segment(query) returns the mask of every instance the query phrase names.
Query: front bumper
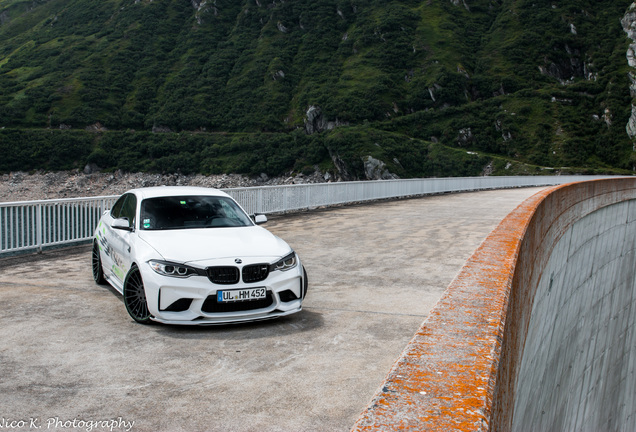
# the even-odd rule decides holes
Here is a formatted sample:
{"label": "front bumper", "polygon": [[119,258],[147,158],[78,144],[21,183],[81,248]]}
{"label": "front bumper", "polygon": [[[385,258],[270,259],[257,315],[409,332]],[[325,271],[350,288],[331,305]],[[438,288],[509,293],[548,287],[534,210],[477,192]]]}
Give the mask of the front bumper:
{"label": "front bumper", "polygon": [[[140,266],[149,309],[152,316],[152,320],[167,324],[190,325],[208,325],[234,323],[270,319],[285,316],[301,311],[305,284],[303,268],[300,260],[295,268],[285,271],[272,271],[264,281],[249,283],[240,282],[230,285],[213,283],[206,276],[196,275],[185,278],[170,277],[157,274],[145,263]],[[263,287],[267,292],[267,299],[252,301],[225,303],[217,303],[217,291],[257,288]]]}

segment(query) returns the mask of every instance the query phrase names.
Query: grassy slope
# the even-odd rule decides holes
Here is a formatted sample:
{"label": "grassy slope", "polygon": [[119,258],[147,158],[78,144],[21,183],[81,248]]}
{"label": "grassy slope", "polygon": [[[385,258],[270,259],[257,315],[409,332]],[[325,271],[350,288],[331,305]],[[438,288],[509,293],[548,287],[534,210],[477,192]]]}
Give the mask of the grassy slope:
{"label": "grassy slope", "polygon": [[[0,124],[14,130],[0,132],[0,148],[9,154],[0,165],[0,170],[80,167],[88,161],[113,169],[216,172],[226,171],[275,174],[292,169],[300,172],[316,164],[333,170],[332,157],[340,157],[355,176],[363,177],[362,158],[368,154],[385,161],[391,170],[401,176],[477,175],[491,162],[497,173],[538,172],[533,166],[576,167],[609,171],[632,168],[632,145],[625,132],[631,101],[625,56],[627,43],[619,21],[630,2],[574,0],[552,3],[521,0],[476,0],[467,2],[471,11],[445,0],[363,1],[327,0],[275,2],[218,0],[197,11],[190,2],[171,0],[55,0],[41,1],[0,0],[0,13],[9,18],[0,27]],[[326,118],[351,125],[309,137],[300,130],[308,106],[320,106]],[[99,122],[111,132],[87,133],[76,130]],[[47,133],[46,129],[73,126],[71,132]],[[28,157],[33,154],[69,153],[75,156]],[[169,128],[173,133],[149,134],[152,127]],[[16,152],[16,139],[25,147]],[[611,125],[602,120],[607,111]]]}

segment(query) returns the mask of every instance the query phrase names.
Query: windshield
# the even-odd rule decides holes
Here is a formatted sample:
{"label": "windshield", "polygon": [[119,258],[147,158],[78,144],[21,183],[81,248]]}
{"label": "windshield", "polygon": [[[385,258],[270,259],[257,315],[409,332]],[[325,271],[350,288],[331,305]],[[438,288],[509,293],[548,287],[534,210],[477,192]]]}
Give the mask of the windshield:
{"label": "windshield", "polygon": [[141,202],[140,226],[141,230],[164,230],[213,227],[236,227],[253,225],[251,220],[233,200],[229,198],[216,196],[178,196],[174,197],[161,197],[145,199]]}

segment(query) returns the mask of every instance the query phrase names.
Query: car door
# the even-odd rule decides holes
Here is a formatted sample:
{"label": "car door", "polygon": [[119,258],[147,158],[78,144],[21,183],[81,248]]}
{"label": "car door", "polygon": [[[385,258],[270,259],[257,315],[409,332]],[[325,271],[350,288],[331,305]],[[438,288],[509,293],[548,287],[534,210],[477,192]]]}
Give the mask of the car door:
{"label": "car door", "polygon": [[111,269],[114,282],[119,288],[123,289],[123,284],[125,277],[129,270],[132,262],[132,248],[133,238],[136,234],[135,229],[137,209],[137,199],[134,194],[130,193],[121,197],[124,199],[120,208],[113,207],[111,214],[113,220],[125,218],[128,222],[127,229],[116,228],[110,227],[110,231],[112,264]]}
{"label": "car door", "polygon": [[113,232],[112,223],[117,218],[126,199],[125,195],[119,198],[108,212],[105,213],[98,227],[98,231],[97,238],[100,246],[101,252],[102,265],[105,276],[108,280],[112,282],[114,276],[115,260],[113,256]]}

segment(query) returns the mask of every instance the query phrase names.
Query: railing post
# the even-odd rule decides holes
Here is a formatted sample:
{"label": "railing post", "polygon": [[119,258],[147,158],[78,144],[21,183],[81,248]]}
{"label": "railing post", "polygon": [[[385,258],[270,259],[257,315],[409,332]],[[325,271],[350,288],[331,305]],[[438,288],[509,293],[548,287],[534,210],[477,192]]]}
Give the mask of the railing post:
{"label": "railing post", "polygon": [[286,185],[283,190],[284,191],[283,198],[283,212],[285,213],[287,212],[288,204],[288,188]]}
{"label": "railing post", "polygon": [[36,207],[36,244],[38,253],[42,253],[43,247],[43,227],[42,208],[42,204],[38,204]]}

